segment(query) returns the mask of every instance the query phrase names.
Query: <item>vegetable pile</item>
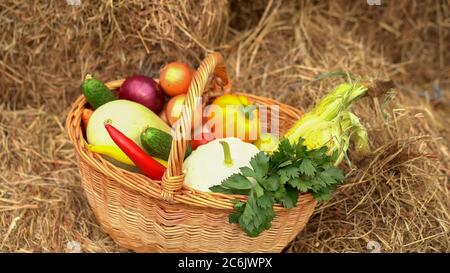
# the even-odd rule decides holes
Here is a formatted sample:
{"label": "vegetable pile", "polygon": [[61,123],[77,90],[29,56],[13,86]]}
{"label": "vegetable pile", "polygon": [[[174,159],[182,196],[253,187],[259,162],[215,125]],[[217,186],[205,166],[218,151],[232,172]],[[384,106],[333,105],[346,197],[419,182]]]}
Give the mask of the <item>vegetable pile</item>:
{"label": "vegetable pile", "polygon": [[[238,223],[249,236],[256,236],[265,230],[271,228],[271,222],[275,216],[273,208],[274,203],[278,203],[287,208],[291,208],[296,205],[299,194],[310,192],[317,201],[325,201],[330,198],[333,191],[344,179],[342,171],[336,167],[342,160],[349,146],[349,140],[353,138],[357,151],[368,152],[368,139],[366,130],[355,115],[348,110],[352,102],[366,93],[367,88],[359,83],[345,83],[337,87],[320,101],[315,108],[305,115],[286,133],[285,137],[275,148],[271,147],[266,152],[262,151],[250,160],[251,168],[245,167],[240,168],[240,172],[232,175],[219,185],[211,187],[210,191],[231,194],[243,194],[248,196],[246,203],[235,198],[234,203],[235,212],[229,216],[229,223]],[[260,143],[267,142],[267,138],[260,139]],[[275,142],[269,137],[269,142]],[[252,178],[257,183],[251,183]]]}
{"label": "vegetable pile", "polygon": [[[349,109],[353,101],[365,95],[367,88],[359,82],[347,82],[337,86],[315,106],[281,136],[261,131],[262,126],[259,108],[243,95],[227,94],[216,97],[211,104],[199,107],[200,114],[194,114],[191,130],[191,138],[184,159],[185,187],[196,191],[246,195],[246,199],[234,199],[233,203],[235,211],[229,215],[229,222],[238,224],[249,236],[256,236],[270,228],[275,215],[274,205],[279,204],[288,209],[296,206],[300,194],[309,193],[318,201],[325,201],[331,198],[333,191],[344,181],[344,174],[338,167],[350,146],[350,141],[354,142],[356,151],[366,153],[369,149],[367,132],[360,121]],[[171,127],[176,126],[180,118],[194,70],[187,65],[179,62],[173,62],[166,65],[160,72],[159,82],[144,75],[134,75],[125,80],[118,91],[110,91],[105,84],[91,75],[87,75],[81,87],[89,106],[82,113],[82,121],[90,151],[98,154],[118,167],[131,171],[139,172],[154,180],[161,180],[166,169],[172,142]]]}
{"label": "vegetable pile", "polygon": [[[178,62],[173,62],[168,64],[161,70],[159,83],[152,78],[142,75],[134,75],[126,78],[117,92],[112,91],[101,81],[88,74],[80,87],[90,107],[83,110],[82,115],[83,127],[86,131],[86,137],[89,144],[88,149],[92,152],[100,155],[118,167],[131,171],[139,172],[154,180],[160,180],[165,172],[170,151],[172,139],[170,125],[174,124],[180,117],[181,110],[193,75],[193,70],[186,64]],[[193,151],[189,145],[186,157]]]}

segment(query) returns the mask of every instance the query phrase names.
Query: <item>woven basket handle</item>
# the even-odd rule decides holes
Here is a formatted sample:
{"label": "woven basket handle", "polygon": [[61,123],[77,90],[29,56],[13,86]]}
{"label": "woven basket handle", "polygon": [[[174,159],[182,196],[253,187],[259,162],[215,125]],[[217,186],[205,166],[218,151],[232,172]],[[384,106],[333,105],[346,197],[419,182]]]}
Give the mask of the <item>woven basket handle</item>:
{"label": "woven basket handle", "polygon": [[162,179],[163,185],[163,189],[161,194],[163,199],[172,201],[174,193],[182,188],[184,180],[183,167],[184,156],[189,142],[187,136],[191,135],[191,125],[195,110],[199,106],[200,100],[204,91],[208,86],[211,79],[219,78],[223,86],[222,91],[228,92],[231,86],[227,75],[223,58],[220,53],[213,53],[206,56],[193,76],[182,111],[180,121],[173,131],[173,139],[170,153],[168,161],[168,167]]}

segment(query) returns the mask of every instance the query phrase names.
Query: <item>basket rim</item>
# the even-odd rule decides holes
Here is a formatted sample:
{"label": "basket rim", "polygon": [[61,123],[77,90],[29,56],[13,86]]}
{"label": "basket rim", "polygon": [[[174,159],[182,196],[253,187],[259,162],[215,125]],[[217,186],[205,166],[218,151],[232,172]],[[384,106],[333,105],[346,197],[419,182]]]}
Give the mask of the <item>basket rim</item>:
{"label": "basket rim", "polygon": [[[80,95],[73,104],[67,116],[66,123],[66,130],[71,141],[74,144],[77,155],[90,165],[93,168],[118,183],[127,188],[150,197],[163,200],[161,193],[163,190],[161,180],[153,180],[142,174],[136,173],[117,167],[99,155],[92,152],[87,148],[88,143],[84,137],[81,124],[81,115],[87,103],[86,99],[84,95]],[[173,200],[168,202],[177,203],[219,209],[232,210],[234,209],[232,201],[236,199],[243,200],[247,200],[246,196],[240,195],[203,192],[184,186],[175,194]],[[269,104],[276,104],[289,112],[293,118],[298,119],[304,112],[289,105],[281,103],[273,99],[242,92],[232,92],[234,94],[247,96],[251,101],[262,99]],[[311,193],[305,193],[299,195],[297,206],[311,202],[316,202]],[[275,211],[289,210],[278,203],[273,206]],[[124,80],[117,80],[109,83],[116,83]]]}

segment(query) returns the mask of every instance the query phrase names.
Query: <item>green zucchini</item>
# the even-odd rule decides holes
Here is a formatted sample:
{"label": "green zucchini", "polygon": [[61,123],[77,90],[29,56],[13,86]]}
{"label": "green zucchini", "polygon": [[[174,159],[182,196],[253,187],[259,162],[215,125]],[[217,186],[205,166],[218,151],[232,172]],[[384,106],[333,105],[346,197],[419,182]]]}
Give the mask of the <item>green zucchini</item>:
{"label": "green zucchini", "polygon": [[[149,155],[165,160],[168,160],[171,148],[172,139],[171,135],[161,130],[156,128],[148,127],[142,132],[140,136],[142,145]],[[192,148],[189,143],[185,154],[185,158],[192,153]]]}

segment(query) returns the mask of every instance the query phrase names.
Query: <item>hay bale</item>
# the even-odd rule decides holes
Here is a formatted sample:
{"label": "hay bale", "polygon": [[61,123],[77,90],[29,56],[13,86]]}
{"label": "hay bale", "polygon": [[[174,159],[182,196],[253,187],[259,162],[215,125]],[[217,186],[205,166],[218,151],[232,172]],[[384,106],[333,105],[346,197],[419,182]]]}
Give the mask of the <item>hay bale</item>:
{"label": "hay bale", "polygon": [[[113,79],[137,73],[155,75],[164,61],[175,59],[180,59],[184,61],[198,61],[206,50],[211,50],[221,45],[227,32],[228,24],[227,0],[215,1],[131,1],[81,1],[81,6],[69,5],[64,1],[55,1],[47,3],[36,1],[7,1],[1,2],[2,11],[0,28],[4,34],[0,38],[2,53],[0,80],[2,93],[0,97],[2,101],[15,107],[48,105],[49,101],[56,101],[55,105],[65,107],[78,93],[77,87],[86,73],[93,73],[102,79]],[[61,105],[60,100],[66,100],[67,104]],[[56,111],[62,111],[59,106]]]}
{"label": "hay bale", "polygon": [[[238,89],[269,96],[307,110],[338,81],[325,81],[309,85],[316,75],[337,69],[343,69],[364,77],[393,79],[396,84],[395,93],[381,98],[377,96],[366,98],[355,104],[354,110],[368,128],[373,151],[372,155],[362,159],[349,152],[350,163],[343,164],[347,171],[346,184],[340,188],[331,202],[318,207],[306,229],[291,245],[286,251],[301,252],[366,252],[367,243],[373,241],[380,243],[382,252],[426,252],[450,250],[449,223],[450,202],[448,189],[449,153],[448,110],[440,110],[419,96],[423,88],[431,90],[434,82],[439,82],[446,91],[449,87],[449,51],[442,51],[444,41],[450,39],[450,32],[434,20],[436,13],[443,19],[450,14],[447,6],[432,4],[425,1],[410,3],[405,1],[379,8],[341,1],[296,4],[292,2],[267,1],[266,7],[259,21],[251,27],[242,31],[239,42],[228,59]],[[448,98],[441,98],[441,104],[449,108]]]}
{"label": "hay bale", "polygon": [[165,1],[81,1],[81,6],[70,6],[64,1],[8,1],[0,2],[0,134],[1,148],[0,161],[0,251],[64,251],[67,241],[82,241],[84,251],[113,251],[118,248],[98,227],[81,189],[72,146],[69,142],[63,129],[65,116],[72,102],[80,93],[79,86],[85,74],[90,72],[105,80],[114,79],[137,73],[155,75],[163,62],[178,58],[187,61],[198,61],[207,49],[211,50],[221,45],[227,33],[228,12],[227,1]]}
{"label": "hay bale", "polygon": [[[0,144],[3,149],[0,156],[0,191],[0,251],[66,251],[67,242],[79,242],[83,252],[124,251],[100,230],[82,192],[72,147],[65,135],[62,125],[68,106],[79,93],[77,87],[86,71],[95,72],[104,80],[122,77],[137,72],[155,74],[162,61],[177,57],[196,63],[206,49],[220,48],[226,56],[229,71],[236,89],[271,97],[306,110],[337,82],[332,80],[309,84],[318,74],[340,68],[368,78],[393,79],[396,85],[393,93],[386,97],[366,97],[352,107],[368,128],[373,154],[364,158],[349,152],[350,163],[344,162],[348,178],[331,201],[318,207],[306,228],[286,250],[293,252],[365,252],[368,241],[380,242],[381,252],[450,252],[450,196],[448,183],[450,159],[448,150],[450,135],[448,90],[450,86],[450,53],[445,42],[450,40],[450,32],[446,19],[450,17],[450,11],[444,1],[405,1],[387,2],[383,7],[369,6],[363,1],[354,4],[347,1],[311,2],[257,0],[252,6],[248,1],[232,0],[228,3],[212,1],[183,1],[179,7],[164,1],[144,5],[121,2],[112,7],[107,3],[89,4],[84,2],[81,7],[25,1],[3,1],[0,5],[0,28],[4,34],[0,39]],[[431,92],[434,84],[439,84],[444,96],[436,99]],[[168,18],[179,18],[174,25]]]}

